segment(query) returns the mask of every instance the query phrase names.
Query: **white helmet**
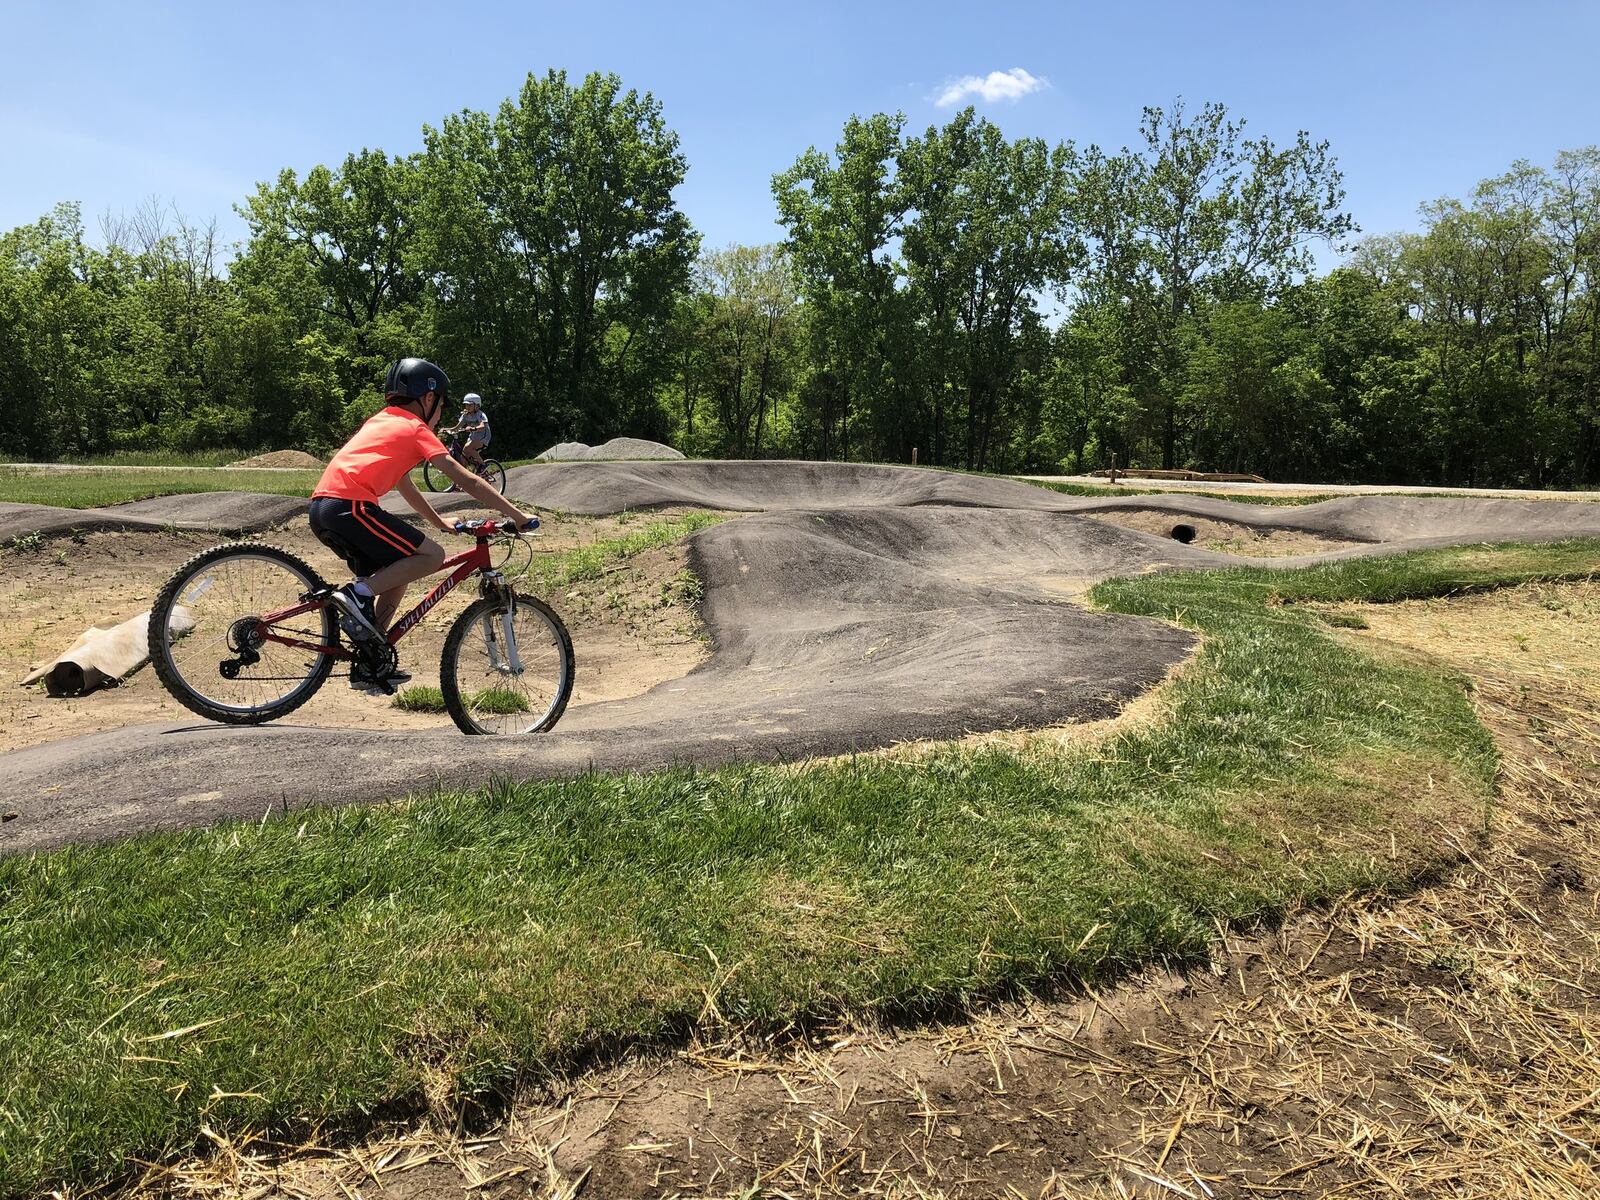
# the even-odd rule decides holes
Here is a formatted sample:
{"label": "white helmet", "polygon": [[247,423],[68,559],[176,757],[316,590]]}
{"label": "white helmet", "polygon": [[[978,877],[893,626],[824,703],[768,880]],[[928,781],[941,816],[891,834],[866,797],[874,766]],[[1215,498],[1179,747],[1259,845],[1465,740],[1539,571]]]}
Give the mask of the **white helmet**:
{"label": "white helmet", "polygon": [[462,404],[466,407],[474,407],[482,409],[482,399],[480,395],[476,393],[467,393],[463,398]]}

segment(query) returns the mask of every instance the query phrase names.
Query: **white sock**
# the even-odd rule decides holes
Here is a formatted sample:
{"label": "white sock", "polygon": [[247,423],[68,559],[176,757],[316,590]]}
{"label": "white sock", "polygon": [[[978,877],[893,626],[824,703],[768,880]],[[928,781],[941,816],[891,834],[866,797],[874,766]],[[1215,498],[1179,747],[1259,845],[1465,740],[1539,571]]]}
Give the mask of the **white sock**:
{"label": "white sock", "polygon": [[375,597],[375,593],[365,579],[356,579],[353,584],[353,591],[359,596],[370,599]]}

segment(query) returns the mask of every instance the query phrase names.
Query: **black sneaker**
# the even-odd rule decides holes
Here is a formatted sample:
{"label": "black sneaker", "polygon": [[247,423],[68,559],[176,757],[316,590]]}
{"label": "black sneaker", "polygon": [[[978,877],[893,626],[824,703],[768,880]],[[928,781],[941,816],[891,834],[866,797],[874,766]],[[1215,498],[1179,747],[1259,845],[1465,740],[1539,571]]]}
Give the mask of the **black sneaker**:
{"label": "black sneaker", "polygon": [[385,675],[377,675],[365,664],[358,662],[352,665],[348,683],[352,689],[372,694],[393,695],[399,687],[410,681],[413,676],[398,668]]}
{"label": "black sneaker", "polygon": [[329,598],[339,611],[341,627],[354,643],[359,643],[383,640],[383,633],[378,627],[373,598],[356,593],[353,584],[347,584],[333,591]]}

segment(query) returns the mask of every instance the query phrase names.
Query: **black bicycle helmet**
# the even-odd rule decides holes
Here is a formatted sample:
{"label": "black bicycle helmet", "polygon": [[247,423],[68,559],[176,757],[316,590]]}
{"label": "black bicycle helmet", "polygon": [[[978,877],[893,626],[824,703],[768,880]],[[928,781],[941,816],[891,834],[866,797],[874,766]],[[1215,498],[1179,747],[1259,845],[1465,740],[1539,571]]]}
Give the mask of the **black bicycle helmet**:
{"label": "black bicycle helmet", "polygon": [[386,399],[393,400],[399,398],[414,400],[422,399],[429,391],[435,392],[438,404],[442,406],[448,397],[449,380],[444,371],[432,362],[411,356],[398,361],[391,365],[388,371],[385,385]]}

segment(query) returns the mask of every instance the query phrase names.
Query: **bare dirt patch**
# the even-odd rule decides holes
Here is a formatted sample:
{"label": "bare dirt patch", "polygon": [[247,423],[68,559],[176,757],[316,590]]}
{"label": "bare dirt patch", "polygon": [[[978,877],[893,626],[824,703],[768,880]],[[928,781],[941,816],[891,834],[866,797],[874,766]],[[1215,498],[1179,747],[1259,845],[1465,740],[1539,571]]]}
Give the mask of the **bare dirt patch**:
{"label": "bare dirt patch", "polygon": [[1326,552],[1357,547],[1362,543],[1288,529],[1258,529],[1243,524],[1177,513],[1133,510],[1123,511],[1110,510],[1084,513],[1086,517],[1162,537],[1172,537],[1174,528],[1183,524],[1194,531],[1191,543],[1197,547],[1222,553],[1256,557],[1283,557]]}
{"label": "bare dirt patch", "polygon": [[577,1197],[1117,1197],[1352,1196],[1572,1198],[1600,1195],[1600,1080],[1594,1050],[1600,1043],[1600,650],[1600,583],[1537,585],[1464,599],[1362,608],[1371,628],[1346,635],[1377,653],[1424,654],[1466,673],[1504,756],[1492,828],[1481,837],[1457,840],[1461,869],[1409,898],[1345,903],[1248,938],[1223,929],[1212,963],[1183,972],[1156,971],[1101,994],[1017,1001],[951,1025],[896,1030],[836,1028],[776,1044],[735,1036],[546,1086],[482,1136],[413,1125],[340,1151],[221,1145],[214,1154],[145,1180],[147,1191],[316,1197]]}
{"label": "bare dirt patch", "polygon": [[325,466],[324,462],[315,456],[300,450],[282,450],[257,455],[227,464],[231,468],[278,468],[319,469]]}
{"label": "bare dirt patch", "polygon": [[[33,664],[52,658],[95,621],[125,619],[150,606],[163,583],[184,561],[218,540],[206,534],[105,532],[58,538],[33,551],[5,551],[0,576],[0,723],[0,752],[143,722],[189,720],[192,716],[169,696],[146,666],[116,687],[79,698],[51,699],[41,687],[16,686]],[[575,644],[577,671],[571,707],[640,694],[658,683],[683,676],[705,658],[708,646],[695,609],[697,589],[681,542],[623,561],[597,580],[580,582],[546,598],[566,621]],[[398,711],[389,699],[354,692],[334,677],[289,723],[323,727],[385,729],[453,728],[447,714]],[[401,645],[401,660],[416,684],[438,685],[438,660],[451,622],[477,594],[468,586],[457,588]],[[537,554],[551,554],[618,535],[640,517],[587,518],[546,515],[544,536],[532,543]],[[347,576],[347,568],[312,536],[302,520],[262,537],[302,556],[330,580]]]}

